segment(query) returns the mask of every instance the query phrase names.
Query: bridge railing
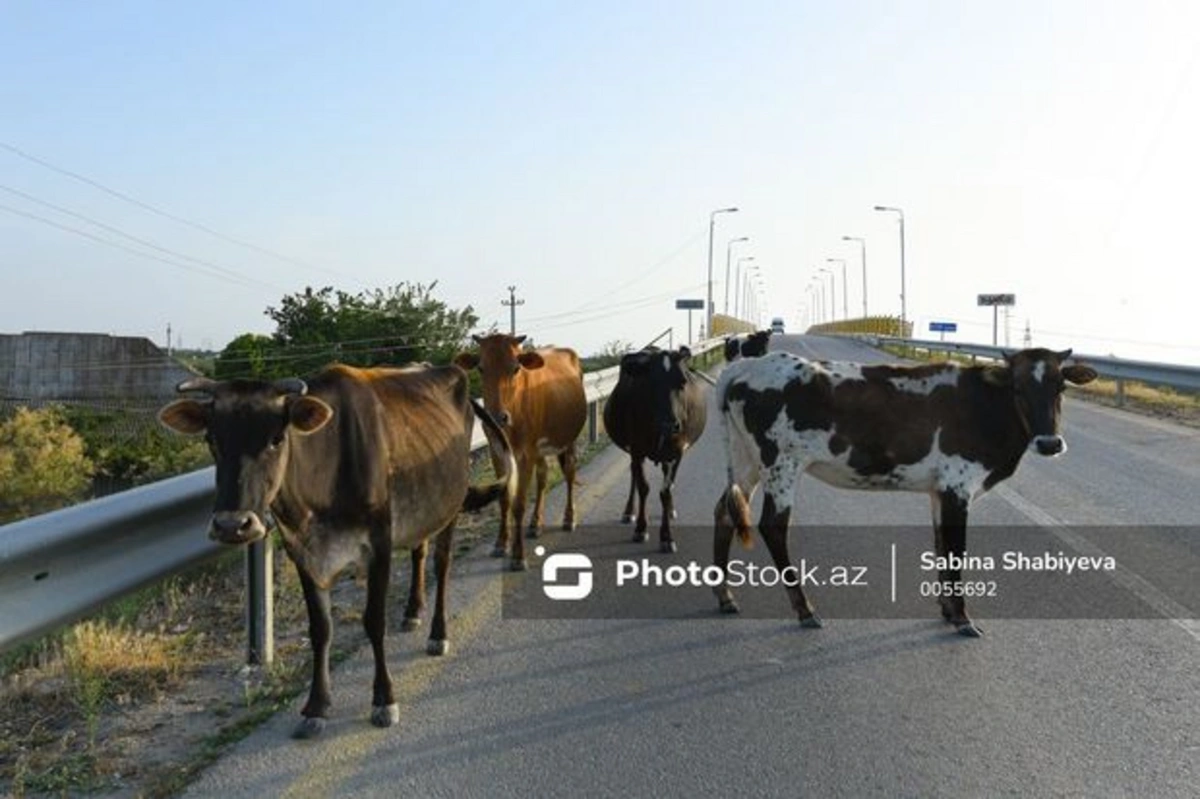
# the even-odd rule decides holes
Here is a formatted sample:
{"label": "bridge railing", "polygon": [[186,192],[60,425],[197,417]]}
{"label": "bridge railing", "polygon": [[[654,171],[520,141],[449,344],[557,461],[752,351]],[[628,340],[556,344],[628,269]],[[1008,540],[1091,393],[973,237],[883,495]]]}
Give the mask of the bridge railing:
{"label": "bridge railing", "polygon": [[[1085,363],[1095,369],[1100,376],[1117,382],[1118,403],[1123,403],[1125,381],[1132,381],[1193,391],[1200,390],[1200,367],[1119,358],[1078,353],[1074,353],[1072,358]],[[1015,349],[979,344],[936,341],[867,335],[854,336],[874,346],[890,345],[934,352],[952,353],[999,360],[1007,352],[1012,353]]]}
{"label": "bridge railing", "polygon": [[[216,469],[207,468],[6,525],[0,526],[0,653],[93,612],[113,600],[218,556],[229,548],[209,540],[205,533],[212,511]],[[270,537],[246,548],[248,660],[253,664],[273,661],[273,551]],[[589,410],[588,439],[594,443],[599,437],[599,406],[616,385],[620,369],[613,367],[583,375]],[[720,349],[720,339],[699,343],[692,351],[701,356]],[[473,451],[487,446],[478,421],[472,439]]]}

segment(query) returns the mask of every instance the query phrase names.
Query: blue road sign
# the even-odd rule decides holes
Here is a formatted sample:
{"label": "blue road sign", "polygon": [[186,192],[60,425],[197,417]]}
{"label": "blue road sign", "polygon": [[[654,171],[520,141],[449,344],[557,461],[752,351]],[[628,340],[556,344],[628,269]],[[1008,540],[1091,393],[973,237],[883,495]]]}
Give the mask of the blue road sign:
{"label": "blue road sign", "polygon": [[951,322],[938,322],[934,321],[929,323],[929,330],[932,332],[957,332],[957,323]]}

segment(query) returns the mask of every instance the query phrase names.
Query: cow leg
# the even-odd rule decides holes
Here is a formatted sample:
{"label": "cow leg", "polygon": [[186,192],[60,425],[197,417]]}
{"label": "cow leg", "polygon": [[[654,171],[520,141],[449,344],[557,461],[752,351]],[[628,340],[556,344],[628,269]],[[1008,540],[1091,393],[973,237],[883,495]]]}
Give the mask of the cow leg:
{"label": "cow leg", "polygon": [[435,552],[435,564],[437,585],[434,614],[427,646],[427,654],[437,656],[445,655],[449,650],[445,610],[448,578],[453,553],[452,546],[455,521],[451,521],[437,536]]}
{"label": "cow leg", "polygon": [[329,658],[332,622],[329,591],[320,587],[297,565],[309,620],[309,634],[313,658],[309,697],[301,712],[304,719],[293,730],[292,737],[303,739],[316,737],[323,731],[331,701],[329,666]]}
{"label": "cow leg", "polygon": [[677,552],[677,546],[672,537],[670,522],[675,516],[673,501],[673,486],[681,459],[676,460],[662,464],[663,482],[660,492],[660,499],[662,506],[662,518],[660,524],[660,552],[665,553],[672,553]]}
{"label": "cow leg", "polygon": [[518,483],[515,497],[513,501],[512,524],[512,552],[509,567],[511,571],[523,571],[527,569],[527,564],[525,559],[523,521],[534,466],[532,458],[524,457],[518,460]]}
{"label": "cow leg", "polygon": [[648,538],[647,530],[648,526],[646,507],[649,490],[649,484],[644,472],[644,457],[634,455],[631,459],[631,475],[638,494],[638,507],[634,534],[632,538],[633,542],[645,542]]}
{"label": "cow leg", "polygon": [[634,502],[636,490],[636,478],[633,471],[633,460],[631,455],[631,474],[628,497],[621,519],[621,523],[631,523],[634,519]]}
{"label": "cow leg", "polygon": [[[391,552],[390,529],[386,529],[381,533],[372,536],[373,551],[368,567],[367,601],[363,617],[363,626],[371,645],[374,658],[374,673],[371,723],[378,727],[389,727],[399,722],[399,711],[395,699],[392,679],[387,667],[384,643],[386,628],[386,601],[391,569]],[[422,545],[421,564],[423,568],[424,549]]]}
{"label": "cow leg", "polygon": [[573,441],[567,449],[558,454],[557,458],[561,469],[566,487],[567,496],[562,523],[562,529],[567,532],[576,529],[576,520],[574,498],[578,461],[578,457],[575,444]]}
{"label": "cow leg", "polygon": [[[734,533],[734,528],[727,505],[727,492],[722,492],[714,509],[713,563],[725,574],[728,564],[731,544]],[[728,614],[738,613],[740,610],[726,581],[712,589],[718,600],[720,612]]]}
{"label": "cow leg", "polygon": [[423,540],[419,545],[413,547],[411,551],[411,561],[412,571],[408,597],[401,628],[405,632],[412,631],[420,627],[421,623],[420,617],[424,604],[426,584],[425,579],[425,564],[427,549],[427,542]]}
{"label": "cow leg", "polygon": [[[499,531],[491,553],[491,557],[504,557],[507,553],[512,507],[512,502],[508,492],[504,490],[499,497]],[[520,459],[518,459],[518,475],[520,475]],[[497,472],[500,473],[500,467],[497,467]]]}
{"label": "cow leg", "polygon": [[[791,501],[795,493],[797,470],[791,465],[778,463],[768,471],[759,528],[777,569],[781,572],[792,564],[788,550],[788,531],[791,513]],[[823,623],[813,610],[801,585],[785,585],[788,596],[802,626],[810,628],[822,627]]]}
{"label": "cow leg", "polygon": [[[935,498],[934,518],[935,544],[939,557],[954,555],[961,559],[964,553],[968,512],[968,502],[951,491],[940,491]],[[943,596],[938,597],[943,617],[948,622],[954,624],[960,634],[969,637],[980,637],[983,631],[973,623],[967,615],[963,596]],[[944,587],[948,584],[960,589],[962,585],[961,569],[945,569],[938,572],[939,583]]]}
{"label": "cow leg", "polygon": [[548,462],[544,456],[539,455],[536,460],[535,469],[536,482],[535,487],[534,506],[527,529],[529,538],[537,538],[544,523],[544,503],[546,488],[548,481]]}

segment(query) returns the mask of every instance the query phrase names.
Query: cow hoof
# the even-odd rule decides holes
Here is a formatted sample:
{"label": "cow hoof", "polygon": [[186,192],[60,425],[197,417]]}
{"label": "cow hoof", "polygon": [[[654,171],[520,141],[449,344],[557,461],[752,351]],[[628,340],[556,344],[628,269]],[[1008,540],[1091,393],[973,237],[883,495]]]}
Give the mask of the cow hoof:
{"label": "cow hoof", "polygon": [[673,509],[672,510],[670,516],[673,520],[678,518],[677,510]]}
{"label": "cow hoof", "polygon": [[509,564],[509,571],[518,572],[526,571],[528,567],[527,562],[523,559],[519,559],[513,558]]}
{"label": "cow hoof", "polygon": [[410,632],[419,629],[422,624],[420,617],[405,617],[401,624],[401,632]]}
{"label": "cow hoof", "polygon": [[957,633],[962,636],[972,638],[979,638],[983,636],[983,631],[973,623],[969,621],[957,625]]}
{"label": "cow hoof", "polygon": [[312,739],[321,735],[325,728],[326,724],[326,719],[319,717],[305,717],[293,730],[291,738],[296,739]]}
{"label": "cow hoof", "polygon": [[736,614],[740,613],[740,608],[734,600],[730,599],[730,600],[721,601],[719,604],[719,611],[723,614]]}
{"label": "cow hoof", "polygon": [[506,548],[498,545],[496,545],[491,549],[490,556],[495,558],[507,556]]}
{"label": "cow hoof", "polygon": [[571,532],[575,530],[577,526],[576,521],[568,521],[564,520],[561,527],[562,531]]}
{"label": "cow hoof", "polygon": [[539,528],[533,527],[529,527],[526,533],[526,537],[530,539],[537,539],[540,534]]}
{"label": "cow hoof", "polygon": [[447,654],[449,650],[448,640],[444,639],[428,639],[426,651],[429,656],[443,656]]}
{"label": "cow hoof", "polygon": [[669,554],[676,553],[678,550],[676,543],[672,540],[660,542],[660,552],[664,554]]}
{"label": "cow hoof", "polygon": [[621,517],[621,524],[627,524],[632,523],[635,517],[632,513],[624,513]]}
{"label": "cow hoof", "polygon": [[635,543],[640,543],[644,542],[648,540],[648,533],[644,531],[640,532],[635,532],[631,540]]}
{"label": "cow hoof", "polygon": [[385,706],[373,706],[371,714],[371,724],[380,728],[385,728],[393,726],[399,722],[399,709],[397,703],[393,703]]}
{"label": "cow hoof", "polygon": [[824,624],[821,618],[814,614],[800,620],[800,626],[804,628],[813,629],[823,628]]}

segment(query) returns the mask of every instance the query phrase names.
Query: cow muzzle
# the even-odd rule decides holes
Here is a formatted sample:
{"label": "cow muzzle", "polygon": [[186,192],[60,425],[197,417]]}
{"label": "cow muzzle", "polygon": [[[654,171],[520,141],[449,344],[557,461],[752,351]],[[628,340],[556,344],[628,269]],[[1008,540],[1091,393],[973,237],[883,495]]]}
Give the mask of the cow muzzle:
{"label": "cow muzzle", "polygon": [[1039,435],[1034,438],[1032,443],[1035,451],[1040,455],[1050,457],[1056,457],[1066,452],[1067,448],[1065,440],[1060,435]]}
{"label": "cow muzzle", "polygon": [[210,525],[209,538],[219,543],[231,545],[241,545],[251,543],[265,537],[267,530],[258,515],[252,511],[223,511],[214,513]]}

